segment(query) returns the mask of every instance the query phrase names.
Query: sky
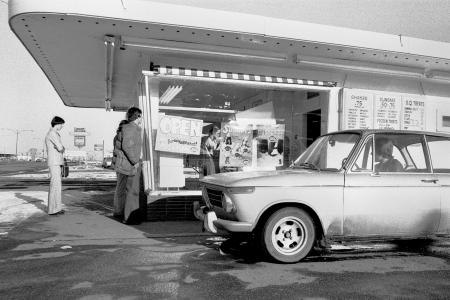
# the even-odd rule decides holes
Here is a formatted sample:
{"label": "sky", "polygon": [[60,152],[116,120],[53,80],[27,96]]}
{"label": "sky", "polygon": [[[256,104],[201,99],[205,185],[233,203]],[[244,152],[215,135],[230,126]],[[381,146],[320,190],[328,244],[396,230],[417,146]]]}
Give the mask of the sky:
{"label": "sky", "polygon": [[124,112],[107,112],[103,109],[74,108],[65,106],[45,76],[31,56],[9,28],[8,21],[8,7],[5,0],[0,2],[0,43],[1,47],[0,64],[0,153],[15,154],[16,140],[16,135],[13,131],[20,130],[18,141],[18,154],[25,153],[31,148],[43,149],[45,136],[50,127],[50,121],[56,115],[61,117],[66,121],[61,133],[62,141],[67,150],[79,150],[74,145],[74,138],[70,133],[77,127],[84,127],[90,134],[86,139],[87,146],[80,150],[93,151],[94,145],[105,143],[105,152],[113,149],[112,141],[118,124],[124,116]]}

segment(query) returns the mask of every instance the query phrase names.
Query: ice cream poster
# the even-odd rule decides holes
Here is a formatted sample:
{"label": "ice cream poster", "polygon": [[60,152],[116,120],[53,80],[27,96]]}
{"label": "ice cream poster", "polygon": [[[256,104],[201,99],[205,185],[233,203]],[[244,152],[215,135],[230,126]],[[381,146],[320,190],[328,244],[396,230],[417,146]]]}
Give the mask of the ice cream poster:
{"label": "ice cream poster", "polygon": [[251,166],[252,162],[252,142],[253,134],[252,125],[241,126],[233,122],[228,123],[222,123],[221,135],[220,152],[219,162],[220,168],[233,167],[240,167]]}
{"label": "ice cream poster", "polygon": [[283,165],[284,140],[285,130],[285,124],[278,124],[276,125],[257,125],[257,137],[256,135],[257,143],[257,169],[263,169],[267,168],[271,169]]}

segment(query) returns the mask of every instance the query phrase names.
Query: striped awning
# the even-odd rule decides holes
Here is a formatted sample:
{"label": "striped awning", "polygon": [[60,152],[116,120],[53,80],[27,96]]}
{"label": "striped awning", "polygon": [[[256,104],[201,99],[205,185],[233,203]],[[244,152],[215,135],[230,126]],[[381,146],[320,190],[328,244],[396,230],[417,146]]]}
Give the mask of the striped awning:
{"label": "striped awning", "polygon": [[302,79],[283,77],[264,75],[260,75],[228,72],[205,70],[166,66],[164,67],[155,65],[153,71],[158,74],[165,75],[170,75],[185,76],[203,78],[211,78],[235,80],[249,81],[254,82],[294,85],[318,86],[325,87],[336,87],[338,83],[329,81],[322,81],[307,79]]}

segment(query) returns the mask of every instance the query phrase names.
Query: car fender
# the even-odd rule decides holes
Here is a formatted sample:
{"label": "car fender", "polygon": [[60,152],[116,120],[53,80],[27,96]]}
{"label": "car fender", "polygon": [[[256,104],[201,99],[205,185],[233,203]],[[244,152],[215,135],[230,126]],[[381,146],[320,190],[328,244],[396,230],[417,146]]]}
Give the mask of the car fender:
{"label": "car fender", "polygon": [[319,228],[315,228],[322,233],[324,232],[322,217],[317,213],[317,211],[312,204],[307,202],[296,199],[281,199],[270,203],[264,207],[258,215],[253,225],[252,231],[263,225],[264,224],[259,222],[267,218],[275,211],[283,207],[296,207],[305,209],[311,216]]}

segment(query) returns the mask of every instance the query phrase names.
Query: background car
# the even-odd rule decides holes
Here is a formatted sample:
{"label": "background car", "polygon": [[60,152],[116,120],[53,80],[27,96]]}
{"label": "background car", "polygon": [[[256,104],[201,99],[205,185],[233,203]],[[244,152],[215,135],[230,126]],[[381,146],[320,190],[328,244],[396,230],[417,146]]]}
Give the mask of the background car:
{"label": "background car", "polygon": [[102,166],[104,168],[111,168],[112,166],[112,157],[105,157],[104,159],[103,157]]}

